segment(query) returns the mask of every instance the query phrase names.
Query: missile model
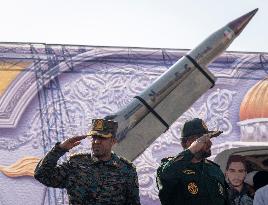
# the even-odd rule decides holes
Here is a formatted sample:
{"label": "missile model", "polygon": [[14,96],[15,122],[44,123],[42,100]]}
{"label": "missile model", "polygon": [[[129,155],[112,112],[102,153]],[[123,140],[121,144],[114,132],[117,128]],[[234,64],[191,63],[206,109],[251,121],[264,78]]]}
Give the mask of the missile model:
{"label": "missile model", "polygon": [[195,48],[190,51],[173,65],[138,96],[134,97],[132,101],[125,107],[113,115],[106,116],[106,119],[110,119],[118,122],[118,128],[117,135],[118,145],[113,149],[116,153],[129,159],[133,160],[137,157],[157,138],[168,129],[170,125],[182,115],[198,98],[215,84],[216,77],[207,69],[208,64],[225,51],[232,42],[242,31],[258,10],[258,8],[234,20],[215,32],[211,35]]}

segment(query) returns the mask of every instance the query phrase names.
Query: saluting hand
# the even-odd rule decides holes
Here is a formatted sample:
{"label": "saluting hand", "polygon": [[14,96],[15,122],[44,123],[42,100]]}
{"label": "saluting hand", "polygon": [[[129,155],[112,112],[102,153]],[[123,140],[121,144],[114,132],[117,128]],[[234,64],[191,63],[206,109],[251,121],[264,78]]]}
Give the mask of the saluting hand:
{"label": "saluting hand", "polygon": [[205,134],[199,138],[192,143],[188,149],[194,154],[198,153],[198,152],[207,150],[209,147],[210,149],[210,147],[212,143],[210,139],[210,135],[209,134]]}
{"label": "saluting hand", "polygon": [[69,150],[76,146],[80,144],[82,139],[84,139],[88,136],[86,135],[82,136],[78,136],[72,137],[66,140],[59,145],[60,148],[64,149]]}

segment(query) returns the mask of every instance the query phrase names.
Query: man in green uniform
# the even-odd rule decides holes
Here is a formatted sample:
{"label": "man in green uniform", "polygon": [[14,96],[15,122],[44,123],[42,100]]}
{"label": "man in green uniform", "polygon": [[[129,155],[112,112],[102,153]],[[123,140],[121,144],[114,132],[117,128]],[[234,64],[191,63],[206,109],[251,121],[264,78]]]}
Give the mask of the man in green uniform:
{"label": "man in green uniform", "polygon": [[229,204],[227,188],[224,175],[217,164],[205,158],[211,156],[211,151],[210,149],[212,144],[210,140],[211,136],[218,136],[221,132],[217,131],[209,131],[203,120],[196,118],[185,123],[182,130],[182,141],[181,143],[184,150],[176,156],[162,159],[161,164],[157,171],[157,183],[159,191],[159,197],[162,205],[225,205]]}
{"label": "man in green uniform", "polygon": [[[67,189],[70,204],[75,205],[140,205],[138,181],[136,170],[133,164],[111,152],[112,147],[116,142],[115,136],[118,125],[117,122],[101,119],[94,119],[92,122],[92,128],[88,135],[69,138],[63,142],[58,142],[46,155],[39,163],[36,168],[34,177],[43,184],[50,187],[61,188]],[[79,144],[81,140],[87,138],[85,137],[90,136],[92,147],[92,153],[77,154],[73,156],[71,156],[69,160],[57,166],[58,159],[71,149]]]}

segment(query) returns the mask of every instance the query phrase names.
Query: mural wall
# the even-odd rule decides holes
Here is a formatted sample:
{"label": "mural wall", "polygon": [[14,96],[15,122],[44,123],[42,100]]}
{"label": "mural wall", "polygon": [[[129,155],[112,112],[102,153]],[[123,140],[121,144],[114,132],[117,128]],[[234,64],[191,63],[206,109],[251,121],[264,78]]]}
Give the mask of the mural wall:
{"label": "mural wall", "polygon": [[[61,141],[71,136],[86,133],[92,118],[105,116],[114,112],[126,105],[133,97],[142,91],[181,57],[186,54],[187,50],[138,48],[76,46],[62,45],[32,44],[2,44],[0,46],[0,192],[0,205],[41,205],[68,204],[65,191],[45,187],[33,179],[33,171],[38,161],[57,141]],[[145,205],[159,204],[155,180],[155,173],[161,158],[175,154],[182,150],[179,139],[181,127],[186,120],[196,117],[202,118],[207,122],[210,129],[219,129],[225,132],[213,141],[211,160],[221,151],[233,147],[268,144],[268,53],[241,53],[227,52],[213,62],[209,68],[218,79],[214,87],[206,93],[175,122],[167,132],[163,134],[139,157],[134,162],[137,167],[139,178],[141,202]],[[66,159],[71,154],[77,152],[89,152],[90,146],[85,139],[81,145],[68,153],[62,160]]]}

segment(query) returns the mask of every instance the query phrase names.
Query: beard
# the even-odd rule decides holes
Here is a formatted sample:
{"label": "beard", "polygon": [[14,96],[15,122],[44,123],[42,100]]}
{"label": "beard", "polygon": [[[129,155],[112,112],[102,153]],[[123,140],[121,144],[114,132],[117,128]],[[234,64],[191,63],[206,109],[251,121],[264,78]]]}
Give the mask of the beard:
{"label": "beard", "polygon": [[195,158],[199,160],[204,159],[211,156],[211,150],[210,149],[205,151],[200,151],[196,153],[195,152],[195,156],[194,154]]}
{"label": "beard", "polygon": [[239,187],[244,183],[243,180],[242,180],[236,179],[238,180],[233,180],[231,183],[230,180],[228,180],[231,186],[235,188],[235,187]]}

